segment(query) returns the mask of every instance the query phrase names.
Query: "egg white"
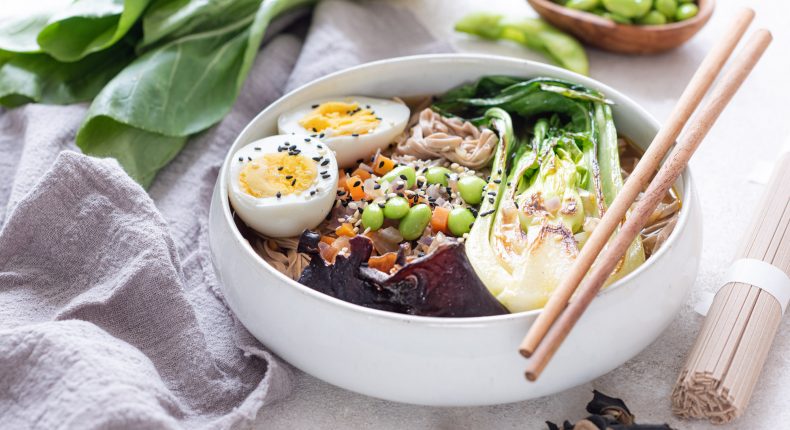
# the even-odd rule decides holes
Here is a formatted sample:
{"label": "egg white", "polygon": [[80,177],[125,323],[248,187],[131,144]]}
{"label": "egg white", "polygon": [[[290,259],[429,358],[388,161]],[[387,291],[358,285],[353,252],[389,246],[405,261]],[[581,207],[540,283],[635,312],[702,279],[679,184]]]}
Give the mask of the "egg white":
{"label": "egg white", "polygon": [[[325,143],[306,135],[280,135],[268,137],[248,144],[234,153],[229,166],[227,179],[229,199],[238,216],[250,227],[263,234],[272,237],[291,237],[300,235],[304,230],[314,228],[322,222],[334,205],[337,190],[338,174],[337,163],[333,153]],[[279,148],[287,144],[296,146],[306,158],[321,157],[320,161],[316,162],[317,174],[315,180],[305,191],[268,197],[256,197],[245,192],[239,180],[239,175],[246,164],[267,153],[277,153]],[[310,195],[311,190],[316,191],[314,195]]]}
{"label": "egg white", "polygon": [[343,135],[333,135],[331,128],[323,131],[324,136],[319,138],[335,151],[335,156],[340,167],[352,167],[361,159],[366,160],[380,149],[384,149],[399,135],[406,129],[410,115],[409,108],[404,104],[396,101],[359,96],[339,96],[314,100],[282,114],[278,119],[279,134],[300,134],[317,135],[303,127],[298,123],[314,110],[313,106],[328,102],[334,101],[351,103],[356,102],[362,109],[368,106],[381,120],[377,127],[371,132],[357,136]]}

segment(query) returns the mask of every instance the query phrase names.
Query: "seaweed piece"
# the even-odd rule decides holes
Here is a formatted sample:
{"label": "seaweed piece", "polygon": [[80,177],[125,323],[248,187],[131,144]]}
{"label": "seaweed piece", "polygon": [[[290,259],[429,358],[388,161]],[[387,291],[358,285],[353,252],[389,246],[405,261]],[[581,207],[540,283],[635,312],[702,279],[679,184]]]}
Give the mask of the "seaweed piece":
{"label": "seaweed piece", "polygon": [[636,424],[634,415],[630,411],[626,405],[621,399],[608,396],[596,390],[593,391],[594,397],[586,407],[587,412],[594,414],[573,424],[566,420],[561,427],[549,421],[545,421],[549,430],[660,430],[673,430],[668,424],[657,425],[651,424]]}
{"label": "seaweed piece", "polygon": [[472,269],[460,243],[455,242],[442,245],[432,253],[405,265],[391,276],[365,266],[372,252],[372,242],[364,236],[356,236],[349,241],[350,252],[346,255],[338,255],[332,264],[327,263],[321,256],[318,250],[320,234],[306,230],[300,239],[299,251],[311,255],[310,265],[302,272],[299,282],[317,291],[348,302],[371,308],[407,314],[440,317],[469,317],[507,314],[507,310],[491,295]]}

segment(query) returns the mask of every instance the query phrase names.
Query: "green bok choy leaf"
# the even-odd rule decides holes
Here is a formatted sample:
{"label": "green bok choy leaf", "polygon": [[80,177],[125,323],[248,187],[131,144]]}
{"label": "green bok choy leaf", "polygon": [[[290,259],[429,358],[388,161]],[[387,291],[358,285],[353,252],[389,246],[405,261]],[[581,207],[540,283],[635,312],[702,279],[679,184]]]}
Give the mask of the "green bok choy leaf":
{"label": "green bok choy leaf", "polygon": [[[513,313],[542,307],[567,270],[571,267],[587,236],[622,186],[616,131],[609,106],[601,93],[554,79],[522,80],[504,77],[487,77],[472,85],[453,90],[437,101],[436,108],[448,114],[463,115],[489,127],[500,137],[484,202],[466,243],[466,253],[476,272],[492,293]],[[608,282],[626,275],[645,260],[640,240],[636,240]],[[514,124],[525,129],[523,133],[515,133]]]}

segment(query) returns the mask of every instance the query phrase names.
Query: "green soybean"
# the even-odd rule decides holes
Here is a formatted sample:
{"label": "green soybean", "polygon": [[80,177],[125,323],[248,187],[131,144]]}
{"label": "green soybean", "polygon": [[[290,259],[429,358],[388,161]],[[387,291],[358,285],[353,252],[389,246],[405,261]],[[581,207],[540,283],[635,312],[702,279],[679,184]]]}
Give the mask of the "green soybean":
{"label": "green soybean", "polygon": [[452,234],[459,237],[471,230],[471,227],[475,220],[475,216],[468,209],[459,207],[450,211],[448,218],[448,227]]}
{"label": "green soybean", "polygon": [[674,18],[676,14],[678,6],[677,0],[655,0],[654,9],[663,14],[667,18]]}
{"label": "green soybean", "polygon": [[431,210],[426,204],[418,204],[409,209],[409,210],[405,217],[402,218],[399,225],[399,231],[403,238],[407,240],[414,240],[420,237],[430,221],[431,217]]}
{"label": "green soybean", "polygon": [[468,204],[473,205],[479,204],[483,198],[483,190],[486,184],[485,180],[477,176],[472,175],[468,176],[465,176],[459,179],[457,185],[459,193],[463,201]]}
{"label": "green soybean", "polygon": [[425,178],[429,184],[440,184],[443,186],[447,186],[448,182],[448,177],[452,172],[448,169],[444,167],[439,166],[435,166],[428,169],[425,174]]}
{"label": "green soybean", "polygon": [[643,16],[649,12],[652,6],[654,0],[603,0],[603,3],[608,11],[626,18],[637,18]]}
{"label": "green soybean", "polygon": [[660,12],[656,10],[652,10],[644,16],[635,21],[639,24],[644,25],[661,25],[666,23],[667,19],[665,15]]}
{"label": "green soybean", "polygon": [[409,203],[404,197],[396,196],[388,199],[383,210],[383,214],[386,218],[391,219],[400,219],[407,215],[409,211]]}
{"label": "green soybean", "polygon": [[365,208],[361,216],[362,224],[365,228],[369,228],[372,230],[378,230],[383,225],[384,219],[384,212],[382,208],[376,203],[369,203]]}
{"label": "green soybean", "polygon": [[699,10],[697,5],[692,3],[686,3],[679,6],[675,15],[675,19],[679,21],[689,19],[697,15]]}
{"label": "green soybean", "polygon": [[608,19],[621,24],[631,24],[632,20],[616,13],[609,12],[607,11],[600,15],[601,16]]}
{"label": "green soybean", "polygon": [[600,0],[568,0],[563,6],[574,9],[588,11],[592,10],[600,5]]}
{"label": "green soybean", "polygon": [[391,183],[398,179],[405,179],[407,188],[413,187],[416,181],[416,172],[414,168],[410,166],[399,166],[392,170],[382,177],[382,180]]}

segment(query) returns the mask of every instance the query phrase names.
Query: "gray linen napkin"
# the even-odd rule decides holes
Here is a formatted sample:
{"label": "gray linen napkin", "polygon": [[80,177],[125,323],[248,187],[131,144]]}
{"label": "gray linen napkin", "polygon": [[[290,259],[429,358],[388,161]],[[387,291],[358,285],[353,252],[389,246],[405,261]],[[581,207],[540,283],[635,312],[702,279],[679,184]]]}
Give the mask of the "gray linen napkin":
{"label": "gray linen napkin", "polygon": [[99,160],[74,153],[73,139],[87,106],[29,106],[0,113],[0,205],[5,205],[0,233],[0,428],[227,428],[252,421],[259,409],[290,394],[290,370],[273,357],[238,323],[225,304],[209,260],[206,223],[210,196],[220,163],[236,134],[252,117],[284,91],[326,73],[363,62],[400,55],[450,50],[447,46],[436,42],[409,12],[387,4],[326,1],[317,6],[305,43],[288,34],[273,39],[262,51],[232,112],[217,126],[193,139],[183,152],[158,176],[148,194],[130,179],[113,160]]}

